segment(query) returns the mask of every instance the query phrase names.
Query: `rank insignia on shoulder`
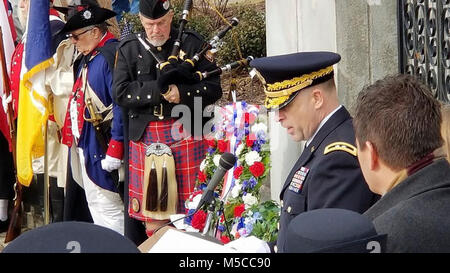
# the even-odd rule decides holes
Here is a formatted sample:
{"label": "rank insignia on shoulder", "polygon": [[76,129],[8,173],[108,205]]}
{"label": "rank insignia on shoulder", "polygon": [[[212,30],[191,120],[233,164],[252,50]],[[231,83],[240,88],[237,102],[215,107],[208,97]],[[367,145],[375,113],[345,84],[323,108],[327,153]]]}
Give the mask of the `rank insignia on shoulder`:
{"label": "rank insignia on shoulder", "polygon": [[351,154],[356,157],[357,155],[357,148],[351,144],[344,142],[334,142],[325,147],[324,151],[324,155],[334,151],[344,151]]}

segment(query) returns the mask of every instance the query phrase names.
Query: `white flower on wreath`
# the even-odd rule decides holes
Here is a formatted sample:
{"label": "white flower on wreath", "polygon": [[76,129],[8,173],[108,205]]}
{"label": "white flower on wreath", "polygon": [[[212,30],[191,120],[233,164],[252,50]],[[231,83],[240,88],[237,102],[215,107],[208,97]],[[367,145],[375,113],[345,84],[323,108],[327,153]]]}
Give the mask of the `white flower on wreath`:
{"label": "white flower on wreath", "polygon": [[196,209],[201,199],[202,195],[203,194],[199,194],[195,196],[192,200],[192,201],[187,204],[187,209]]}
{"label": "white flower on wreath", "polygon": [[251,131],[252,133],[256,134],[260,131],[265,132],[263,133],[267,134],[267,126],[263,123],[257,123],[252,126]]}
{"label": "white flower on wreath", "polygon": [[203,173],[203,171],[206,167],[207,165],[206,158],[201,162],[200,167],[200,171],[202,171]]}
{"label": "white flower on wreath", "polygon": [[244,143],[241,142],[236,149],[235,154],[237,156],[239,156],[244,148]]}
{"label": "white flower on wreath", "polygon": [[243,201],[244,201],[245,207],[246,209],[258,203],[258,199],[250,193],[247,193],[246,195],[242,197]]}
{"label": "white flower on wreath", "polygon": [[253,162],[258,162],[262,160],[262,159],[258,152],[254,151],[251,151],[245,155],[245,162],[246,162],[248,166],[251,166],[255,163]]}
{"label": "white flower on wreath", "polygon": [[241,189],[241,187],[240,180],[238,179],[234,181],[235,183],[231,191],[231,194],[232,198],[237,198],[239,196]]}
{"label": "white flower on wreath", "polygon": [[220,160],[221,156],[221,155],[218,154],[213,157],[213,161],[216,167],[217,166],[218,168]]}

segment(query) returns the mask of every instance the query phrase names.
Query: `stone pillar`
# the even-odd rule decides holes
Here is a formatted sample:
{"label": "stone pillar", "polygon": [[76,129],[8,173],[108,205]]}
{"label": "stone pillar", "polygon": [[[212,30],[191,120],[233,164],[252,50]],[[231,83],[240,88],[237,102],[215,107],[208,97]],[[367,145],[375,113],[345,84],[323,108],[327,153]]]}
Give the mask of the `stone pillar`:
{"label": "stone pillar", "polygon": [[[334,0],[266,0],[267,55],[270,56],[297,52],[302,51],[325,50],[336,51],[336,42]],[[279,194],[287,176],[301,153],[304,144],[293,142],[285,130],[276,122],[275,113],[269,113],[269,126],[271,146],[271,159],[272,165],[270,177],[271,177],[271,196],[273,200],[279,200]]]}

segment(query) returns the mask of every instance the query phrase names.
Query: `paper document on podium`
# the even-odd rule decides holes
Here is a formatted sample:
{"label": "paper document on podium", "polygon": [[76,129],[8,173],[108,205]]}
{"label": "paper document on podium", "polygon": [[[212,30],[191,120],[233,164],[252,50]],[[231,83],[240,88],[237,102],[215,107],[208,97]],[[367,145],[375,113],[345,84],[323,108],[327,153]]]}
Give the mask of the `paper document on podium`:
{"label": "paper document on podium", "polygon": [[174,229],[168,229],[154,245],[150,249],[147,253],[237,253],[237,251],[222,245],[201,238],[196,236],[191,235],[185,232],[181,232]]}

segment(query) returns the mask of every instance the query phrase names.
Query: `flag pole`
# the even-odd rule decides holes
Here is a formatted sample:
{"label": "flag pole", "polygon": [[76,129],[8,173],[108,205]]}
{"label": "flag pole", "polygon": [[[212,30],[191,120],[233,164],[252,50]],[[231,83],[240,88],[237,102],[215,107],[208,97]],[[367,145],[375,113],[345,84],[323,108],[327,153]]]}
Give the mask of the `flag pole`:
{"label": "flag pole", "polygon": [[48,225],[50,222],[50,218],[49,211],[50,213],[49,204],[49,183],[48,152],[48,119],[45,124],[45,130],[44,135],[45,135],[44,139],[45,143],[44,142],[45,147],[44,162],[44,225]]}

